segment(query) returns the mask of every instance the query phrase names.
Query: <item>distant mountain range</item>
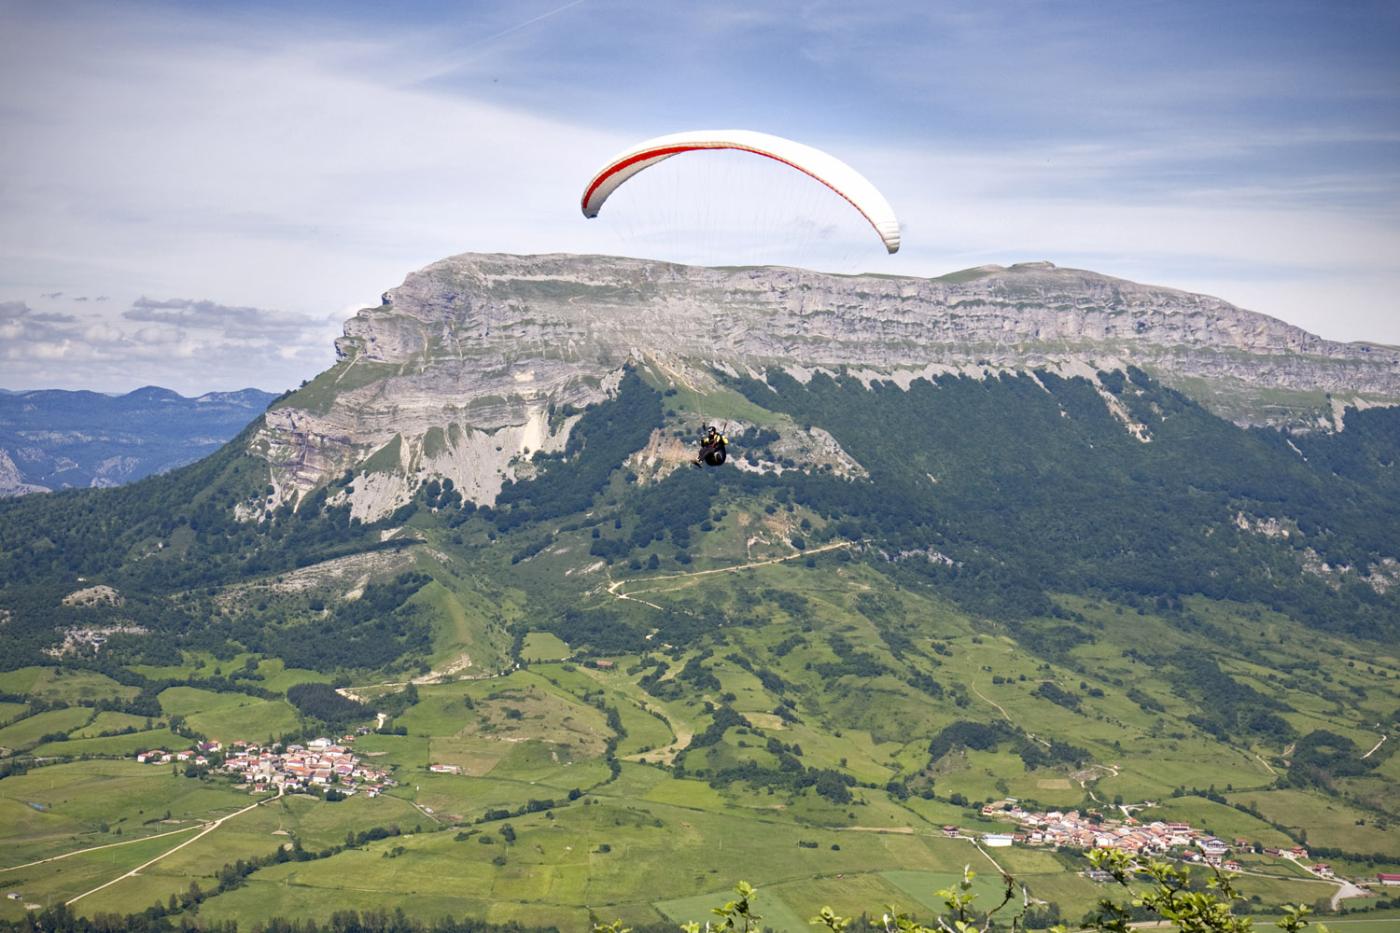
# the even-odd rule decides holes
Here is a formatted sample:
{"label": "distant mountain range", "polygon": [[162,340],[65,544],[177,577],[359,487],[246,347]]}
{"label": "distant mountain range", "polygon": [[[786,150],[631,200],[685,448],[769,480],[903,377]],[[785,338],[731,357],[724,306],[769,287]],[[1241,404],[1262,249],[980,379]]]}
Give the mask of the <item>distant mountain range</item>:
{"label": "distant mountain range", "polygon": [[276,395],[253,388],[232,392],[213,392],[189,399],[165,388],[147,386],[119,396],[87,391],[44,390],[0,391],[0,497],[68,488],[114,486],[190,463],[216,450],[269,405]]}

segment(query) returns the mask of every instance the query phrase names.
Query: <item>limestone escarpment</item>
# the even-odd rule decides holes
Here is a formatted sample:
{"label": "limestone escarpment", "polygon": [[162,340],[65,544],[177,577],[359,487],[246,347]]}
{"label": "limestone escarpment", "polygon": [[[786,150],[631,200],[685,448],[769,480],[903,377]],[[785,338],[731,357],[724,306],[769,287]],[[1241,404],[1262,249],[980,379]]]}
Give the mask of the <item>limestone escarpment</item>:
{"label": "limestone escarpment", "polygon": [[467,254],[443,260],[411,275],[378,306],[361,311],[345,325],[336,366],[272,409],[254,447],[272,463],[275,499],[289,498],[355,466],[363,473],[352,496],[359,515],[383,514],[432,476],[448,477],[474,501],[492,503],[504,480],[526,469],[531,451],[559,449],[566,442],[573,410],[604,398],[628,360],[651,361],[672,372],[850,367],[870,377],[907,376],[913,371],[1140,366],[1242,424],[1332,425],[1329,395],[1357,404],[1400,402],[1400,348],[1337,343],[1215,298],[1040,263],[982,267],[935,279],[833,275],[791,268],[700,268],[643,260],[596,256]]}

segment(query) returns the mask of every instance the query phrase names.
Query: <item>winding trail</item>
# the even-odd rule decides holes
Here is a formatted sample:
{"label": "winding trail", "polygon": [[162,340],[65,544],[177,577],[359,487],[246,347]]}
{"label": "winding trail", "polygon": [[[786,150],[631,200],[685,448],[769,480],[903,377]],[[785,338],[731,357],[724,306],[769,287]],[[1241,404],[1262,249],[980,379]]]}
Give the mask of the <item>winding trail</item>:
{"label": "winding trail", "polygon": [[1388,735],[1382,734],[1379,740],[1371,749],[1361,756],[1362,760],[1370,758],[1387,740]]}
{"label": "winding trail", "polygon": [[142,870],[164,859],[175,852],[201,839],[218,828],[225,822],[250,811],[272,800],[280,799],[283,793],[280,789],[277,797],[257,801],[247,807],[212,821],[193,837],[171,848],[131,870],[92,889],[82,893],[66,901],[64,906],[69,906],[90,895],[94,894],[130,877],[134,877]]}
{"label": "winding trail", "polygon": [[[1347,879],[1339,877],[1325,878],[1319,876],[1308,868],[1297,856],[1285,852],[1283,858],[1290,862],[1302,872],[1305,877],[1289,879],[1305,883],[1309,882],[1336,886],[1336,890],[1333,894],[1330,903],[1334,911],[1340,909],[1342,900],[1369,896],[1369,892]],[[1243,869],[1242,874],[1259,875],[1265,877],[1276,877]]]}
{"label": "winding trail", "polygon": [[411,805],[439,825],[442,825],[443,821],[429,808],[420,804],[415,801],[408,801]]}
{"label": "winding trail", "polygon": [[1051,743],[1028,731],[1011,717],[1007,711],[999,704],[989,698],[978,689],[974,680],[969,679],[968,683],[971,690],[982,700],[996,709],[1007,722],[1025,732],[1028,737],[1047,748],[1051,748]]}
{"label": "winding trail", "polygon": [[[463,652],[450,662],[410,680],[404,681],[357,685],[336,688],[337,693],[356,702],[369,702],[358,691],[392,688],[406,688],[410,686],[430,685],[444,683],[472,665],[470,654]],[[466,678],[472,680],[485,679],[500,675],[487,673]]]}
{"label": "winding trail", "polygon": [[[852,547],[856,542],[843,541],[799,551],[784,556],[723,567],[643,578],[622,579],[609,583],[606,588],[608,594],[619,599],[626,599],[642,603],[656,609],[663,608],[644,600],[637,599],[634,595],[620,591],[622,587],[632,583],[663,583],[669,581],[681,581],[692,578],[727,573],[734,573],[753,568],[772,565],[834,550]],[[670,590],[657,587],[634,590],[633,593],[656,592],[666,592]]]}

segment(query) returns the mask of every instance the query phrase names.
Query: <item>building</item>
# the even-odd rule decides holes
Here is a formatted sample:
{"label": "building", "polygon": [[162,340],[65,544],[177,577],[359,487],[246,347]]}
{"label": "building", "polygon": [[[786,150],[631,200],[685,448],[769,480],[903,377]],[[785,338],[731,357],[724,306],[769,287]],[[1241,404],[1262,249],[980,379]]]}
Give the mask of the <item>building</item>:
{"label": "building", "polygon": [[1388,873],[1377,873],[1377,883],[1386,886],[1400,886],[1400,874]]}
{"label": "building", "polygon": [[1212,837],[1208,837],[1199,841],[1199,847],[1204,855],[1208,857],[1220,857],[1226,855],[1229,851],[1229,847],[1224,844],[1221,840]]}

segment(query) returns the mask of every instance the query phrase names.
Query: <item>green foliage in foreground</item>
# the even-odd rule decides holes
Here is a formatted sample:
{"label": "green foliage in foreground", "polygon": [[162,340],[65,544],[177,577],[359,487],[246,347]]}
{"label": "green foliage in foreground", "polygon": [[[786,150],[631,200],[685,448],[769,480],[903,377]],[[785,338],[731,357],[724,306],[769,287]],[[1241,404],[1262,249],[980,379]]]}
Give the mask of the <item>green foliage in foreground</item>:
{"label": "green foliage in foreground", "polygon": [[[1245,899],[1234,886],[1232,876],[1216,872],[1201,889],[1189,871],[1155,859],[1140,866],[1121,850],[1095,850],[1088,857],[1095,870],[1105,872],[1131,896],[1127,904],[1105,897],[1083,928],[1104,933],[1129,933],[1135,922],[1163,923],[1183,933],[1253,933],[1253,919],[1232,914],[1232,904]],[[982,933],[996,929],[1021,930],[1028,906],[1015,916],[998,916],[1016,899],[1016,879],[1004,874],[1004,893],[1000,902],[989,908],[973,906],[977,896],[971,892],[975,873],[966,868],[961,883],[937,892],[947,910],[926,922],[893,909],[874,910],[859,918],[843,917],[825,905],[809,923],[835,933],[854,929],[877,930],[883,933]],[[681,933],[754,933],[764,929],[762,916],[754,909],[758,891],[743,880],[734,888],[738,897],[712,909],[715,920],[682,924]],[[1277,926],[1286,933],[1300,933],[1306,928],[1307,906],[1286,905]],[[595,925],[592,933],[633,933],[620,920]],[[1051,928],[1052,933],[1068,933],[1069,928],[1062,924]],[[1329,933],[1324,925],[1316,924],[1319,933]]]}

